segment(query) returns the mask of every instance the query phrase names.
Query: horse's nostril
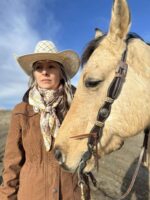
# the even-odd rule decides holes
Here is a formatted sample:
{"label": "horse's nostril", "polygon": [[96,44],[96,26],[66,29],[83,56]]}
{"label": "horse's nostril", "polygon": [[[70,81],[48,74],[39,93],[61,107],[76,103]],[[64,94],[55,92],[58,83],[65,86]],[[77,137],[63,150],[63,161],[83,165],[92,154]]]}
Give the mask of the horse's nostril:
{"label": "horse's nostril", "polygon": [[54,151],[55,158],[61,163],[63,162],[63,159],[61,151],[60,151],[57,147]]}

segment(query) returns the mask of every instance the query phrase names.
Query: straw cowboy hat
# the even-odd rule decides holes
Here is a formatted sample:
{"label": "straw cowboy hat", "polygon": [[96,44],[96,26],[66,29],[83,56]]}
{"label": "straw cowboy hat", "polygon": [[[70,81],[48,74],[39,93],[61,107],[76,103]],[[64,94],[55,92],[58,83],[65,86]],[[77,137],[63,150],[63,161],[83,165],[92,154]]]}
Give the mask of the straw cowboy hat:
{"label": "straw cowboy hat", "polygon": [[38,42],[35,48],[35,49],[34,53],[21,56],[17,57],[17,60],[19,64],[26,73],[26,74],[30,76],[33,68],[32,67],[34,62],[41,60],[52,60],[58,62],[62,64],[67,75],[71,78],[76,74],[79,68],[80,64],[79,56],[73,51],[71,50],[67,50],[59,52],[57,51],[56,47],[53,42],[45,40]]}

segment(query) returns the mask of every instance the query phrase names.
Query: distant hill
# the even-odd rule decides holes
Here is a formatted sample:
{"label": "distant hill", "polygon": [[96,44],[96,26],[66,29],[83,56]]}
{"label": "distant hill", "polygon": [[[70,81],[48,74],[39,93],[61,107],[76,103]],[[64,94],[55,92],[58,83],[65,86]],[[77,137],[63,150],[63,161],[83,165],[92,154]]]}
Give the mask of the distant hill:
{"label": "distant hill", "polygon": [[[143,141],[143,136],[141,133],[137,136],[127,140],[124,145],[122,149],[118,151],[106,156],[99,161],[99,170],[98,174],[95,169],[93,172],[98,182],[99,189],[95,189],[91,183],[92,196],[92,200],[110,200],[115,199],[127,190],[127,186],[129,185],[131,178],[137,164],[137,160]],[[131,193],[125,200],[150,200],[150,175],[145,167],[141,167],[140,172],[137,179],[133,189]],[[11,111],[7,111],[1,110],[0,113],[0,177],[1,175],[2,165],[2,161],[4,152],[4,148],[8,129],[9,123],[10,121]]]}

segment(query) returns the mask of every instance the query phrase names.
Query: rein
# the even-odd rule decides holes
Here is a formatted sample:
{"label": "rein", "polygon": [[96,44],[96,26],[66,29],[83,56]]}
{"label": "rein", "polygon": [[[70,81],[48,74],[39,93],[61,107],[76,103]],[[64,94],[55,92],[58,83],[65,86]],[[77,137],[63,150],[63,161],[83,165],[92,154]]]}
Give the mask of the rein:
{"label": "rein", "polygon": [[[77,170],[79,182],[78,183],[81,189],[81,200],[85,200],[84,187],[85,184],[86,186],[86,183],[84,179],[85,175],[91,178],[92,181],[94,186],[97,187],[96,182],[96,180],[90,171],[88,174],[83,172],[86,166],[87,161],[92,157],[92,154],[94,156],[97,168],[98,170],[98,142],[99,144],[103,133],[103,127],[104,129],[106,119],[109,117],[111,110],[112,105],[115,100],[116,100],[120,93],[127,74],[128,66],[126,62],[127,51],[128,43],[130,38],[127,38],[126,42],[127,44],[125,51],[123,52],[121,60],[116,69],[114,78],[113,79],[109,87],[107,92],[107,96],[101,108],[99,109],[96,121],[94,125],[89,134],[84,134],[71,137],[71,138],[76,139],[81,139],[88,138],[88,142],[87,145],[88,149],[83,155],[80,162]],[[120,200],[125,198],[129,193],[131,190],[133,186],[141,164],[145,150],[146,146],[146,139],[145,140],[139,159],[138,165],[135,172],[130,185],[126,193],[119,198]],[[145,133],[145,138],[146,138],[146,134]]]}

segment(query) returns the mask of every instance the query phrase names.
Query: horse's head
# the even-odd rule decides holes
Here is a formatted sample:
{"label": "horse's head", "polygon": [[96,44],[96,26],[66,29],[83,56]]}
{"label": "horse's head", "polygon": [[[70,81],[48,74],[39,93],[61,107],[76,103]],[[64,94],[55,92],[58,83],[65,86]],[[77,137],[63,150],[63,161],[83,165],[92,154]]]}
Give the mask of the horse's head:
{"label": "horse's head", "polygon": [[[135,135],[146,127],[150,121],[149,103],[150,93],[147,88],[149,88],[150,76],[150,48],[141,39],[134,39],[128,43],[128,49],[125,41],[130,27],[130,15],[126,0],[115,0],[113,5],[111,21],[108,34],[104,35],[99,31],[96,32],[96,37],[89,45],[83,55],[83,69],[72,105],[61,127],[55,142],[55,154],[60,163],[68,170],[73,171],[76,169],[83,155],[87,150],[87,143],[88,139],[86,138],[79,140],[72,138],[74,136],[89,133],[95,123],[99,108],[103,105],[107,95],[108,88],[114,77],[116,68],[121,59],[123,52],[127,49],[127,53],[126,62],[128,65],[128,70],[126,78],[120,94],[113,104],[111,110],[111,112],[105,123],[102,136],[100,139],[98,147],[98,155],[100,157],[121,147],[124,139],[125,138]],[[94,166],[93,157],[87,163],[86,171],[90,170]]]}

